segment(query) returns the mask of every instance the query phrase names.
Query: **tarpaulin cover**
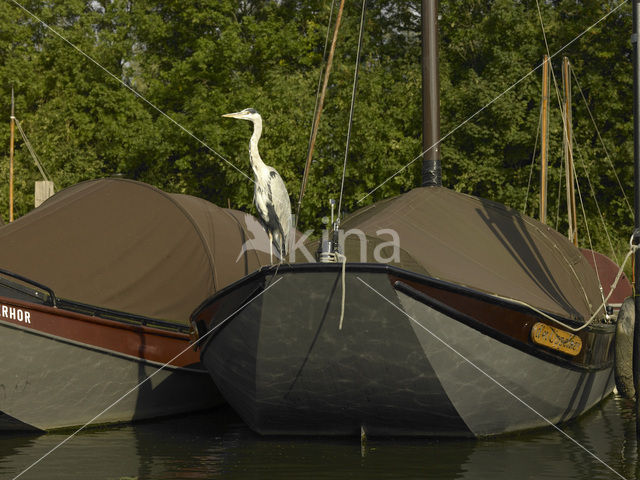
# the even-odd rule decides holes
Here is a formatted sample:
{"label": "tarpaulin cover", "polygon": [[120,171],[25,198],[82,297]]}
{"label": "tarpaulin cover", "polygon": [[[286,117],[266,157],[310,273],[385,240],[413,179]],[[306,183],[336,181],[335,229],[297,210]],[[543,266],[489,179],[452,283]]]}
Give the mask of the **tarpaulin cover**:
{"label": "tarpaulin cover", "polygon": [[[399,266],[443,280],[492,294],[517,300],[547,312],[577,319],[588,319],[601,304],[602,300],[596,274],[579,250],[557,231],[504,205],[463,194],[441,187],[423,187],[361,209],[346,219],[342,226],[345,230],[356,229],[371,237],[376,237],[385,242],[392,241],[389,233],[377,233],[389,228],[397,232],[402,255],[411,257],[411,261],[402,260]],[[348,256],[352,246],[346,251],[348,261],[360,261],[358,257]],[[348,236],[348,243],[353,243],[355,237]]]}
{"label": "tarpaulin cover", "polygon": [[268,263],[269,255],[254,249],[243,249],[243,244],[253,236],[247,230],[247,218],[251,225],[258,222],[248,214],[218,207],[208,201],[187,195],[169,194],[147,184],[123,179],[110,178],[84,182],[59,192],[33,211],[0,229],[0,267],[20,274],[50,287],[58,297],[131,313],[187,324],[191,312],[210,295]]}

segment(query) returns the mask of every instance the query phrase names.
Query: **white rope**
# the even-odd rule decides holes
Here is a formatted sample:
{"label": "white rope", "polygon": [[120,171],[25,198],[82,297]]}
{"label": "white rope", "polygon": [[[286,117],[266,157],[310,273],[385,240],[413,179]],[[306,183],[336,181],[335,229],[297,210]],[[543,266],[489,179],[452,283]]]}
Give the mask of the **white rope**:
{"label": "white rope", "polygon": [[319,263],[337,263],[339,260],[342,264],[341,273],[341,284],[342,288],[341,305],[341,311],[339,323],[339,330],[342,330],[344,317],[346,298],[346,269],[347,257],[339,252],[320,252]]}
{"label": "white rope", "polygon": [[[596,311],[590,320],[583,326],[576,330],[564,325],[565,327],[575,331],[581,330],[591,323],[601,308],[606,307],[607,302],[615,287],[613,287],[605,300],[602,282],[594,249],[583,199],[577,174],[575,168],[575,161],[570,165],[583,216],[584,224],[593,260],[593,266],[597,277],[602,304]],[[618,260],[603,216],[591,181],[583,159],[582,154],[576,141],[576,150],[580,159],[593,198],[601,221],[612,252],[612,257]],[[562,117],[564,137],[571,158],[576,158],[573,154],[573,142],[570,142],[568,136],[568,124],[569,112],[564,111]],[[544,25],[538,0],[536,0],[537,10],[547,52],[549,53],[549,47],[547,41]],[[552,75],[556,92],[557,99],[561,112],[563,109],[560,94],[555,75],[552,68]],[[560,192],[558,195],[558,210],[556,222],[559,221]],[[572,208],[567,201],[567,209]],[[570,232],[572,232],[574,226],[570,225]],[[573,73],[573,68],[569,68]],[[568,178],[571,176],[567,173]],[[621,274],[622,268],[619,273]]]}
{"label": "white rope", "polygon": [[346,256],[339,253],[336,253],[337,258],[342,262],[342,271],[341,275],[342,279],[342,289],[341,308],[341,312],[339,326],[339,330],[342,330],[345,309],[346,289],[346,264],[347,260]]}
{"label": "white rope", "polygon": [[600,310],[604,308],[606,313],[607,302],[612,295],[618,283],[622,276],[624,267],[628,261],[638,248],[638,246],[631,244],[629,252],[627,253],[611,287],[609,294],[603,299],[603,303],[597,307],[594,314],[589,319],[587,322],[579,327],[572,327],[538,309],[535,307],[525,302],[511,298],[502,296],[495,294],[491,294],[493,297],[526,307],[545,318],[554,322],[566,329],[575,332],[581,331],[591,324],[599,315]]}

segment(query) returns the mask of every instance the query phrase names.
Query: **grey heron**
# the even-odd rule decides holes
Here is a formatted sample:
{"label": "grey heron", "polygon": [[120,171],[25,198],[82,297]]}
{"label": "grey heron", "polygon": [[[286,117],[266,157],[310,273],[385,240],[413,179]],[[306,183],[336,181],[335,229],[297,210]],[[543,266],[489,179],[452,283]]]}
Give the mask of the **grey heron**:
{"label": "grey heron", "polygon": [[287,253],[291,222],[291,210],[290,199],[285,184],[280,175],[274,168],[265,164],[259,155],[258,144],[262,131],[262,117],[254,108],[248,108],[239,112],[226,114],[222,116],[246,120],[253,122],[253,133],[250,140],[250,161],[255,177],[255,185],[254,200],[259,216],[262,221],[269,236],[271,261],[273,254],[272,244],[276,244],[281,260]]}

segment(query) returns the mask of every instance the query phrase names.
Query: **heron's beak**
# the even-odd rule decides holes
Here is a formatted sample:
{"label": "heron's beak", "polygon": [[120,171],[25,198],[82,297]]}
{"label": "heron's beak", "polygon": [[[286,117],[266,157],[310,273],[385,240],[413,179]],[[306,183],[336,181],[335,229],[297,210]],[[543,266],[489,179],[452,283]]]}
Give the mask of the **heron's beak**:
{"label": "heron's beak", "polygon": [[233,118],[241,118],[243,117],[243,113],[241,112],[237,112],[233,113],[223,114],[222,117]]}

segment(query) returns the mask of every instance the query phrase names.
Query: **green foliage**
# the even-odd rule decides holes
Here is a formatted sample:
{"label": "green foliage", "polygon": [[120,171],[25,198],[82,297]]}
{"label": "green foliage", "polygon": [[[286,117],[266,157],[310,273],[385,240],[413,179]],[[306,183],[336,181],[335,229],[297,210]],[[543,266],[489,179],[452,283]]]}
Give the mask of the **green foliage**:
{"label": "green foliage", "polygon": [[[222,114],[254,106],[264,117],[265,127],[260,147],[264,160],[282,173],[295,207],[306,157],[331,8],[331,1],[263,0],[135,0],[56,0],[49,2],[25,1],[26,8],[100,65],[93,62],[30,15],[9,2],[0,11],[0,109],[6,113],[6,128],[0,132],[2,144],[0,215],[8,217],[8,162],[10,90],[16,90],[16,114],[59,190],[83,180],[117,174],[153,184],[168,191],[195,194],[220,205],[252,211],[253,187],[247,151],[251,125],[222,118]],[[534,158],[532,188],[528,188],[540,114],[540,70],[536,70],[546,50],[535,1],[528,0],[440,0],[440,70],[444,184],[461,192],[492,198],[537,217],[538,158]],[[342,208],[348,212],[372,202],[410,190],[420,184],[421,121],[420,2],[413,0],[369,0]],[[608,161],[609,157],[628,197],[632,191],[631,54],[630,50],[631,8],[627,4],[554,57],[554,72],[559,84],[561,55],[569,55],[583,93],[574,85],[573,123],[577,146],[575,153],[581,191],[594,247],[606,253],[625,250],[633,219]],[[328,211],[328,199],[339,197],[358,36],[361,2],[346,3],[299,227],[316,229]],[[541,2],[541,14],[551,55],[563,47],[612,9],[612,2],[587,0],[571,2]],[[561,181],[562,121],[558,107],[553,107],[550,132],[549,215],[558,230],[566,231],[564,191],[557,188]],[[33,182],[40,177],[21,139],[16,140],[16,216],[24,215],[33,205]],[[598,199],[611,241],[605,235],[591,191]],[[589,247],[585,224],[580,226],[582,246]],[[599,130],[595,131],[589,115],[594,114]]]}

